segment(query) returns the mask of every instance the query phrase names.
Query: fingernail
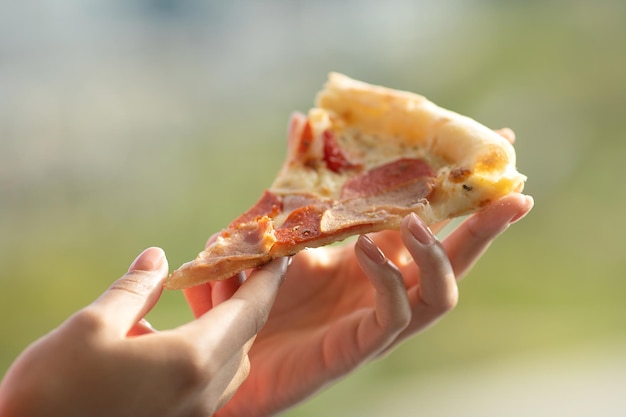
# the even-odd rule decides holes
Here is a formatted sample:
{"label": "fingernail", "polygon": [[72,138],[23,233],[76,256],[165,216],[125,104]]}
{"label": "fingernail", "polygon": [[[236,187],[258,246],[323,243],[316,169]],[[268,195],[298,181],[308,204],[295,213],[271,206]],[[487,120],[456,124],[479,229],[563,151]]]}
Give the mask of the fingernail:
{"label": "fingernail", "polygon": [[513,224],[522,219],[527,215],[530,210],[534,205],[534,199],[530,196],[525,196],[525,199],[527,204],[527,208],[526,208],[515,215],[509,222],[509,224]]}
{"label": "fingernail", "polygon": [[291,263],[291,256],[286,256],[282,258],[281,258],[280,262],[280,266],[279,266],[282,273],[285,273],[288,267]]}
{"label": "fingernail", "polygon": [[368,236],[361,235],[357,241],[357,243],[361,249],[371,260],[377,264],[381,265],[386,263],[387,259],[383,253]]}
{"label": "fingernail", "polygon": [[431,231],[421,219],[415,213],[411,213],[409,216],[408,228],[411,233],[415,239],[419,242],[424,245],[431,245],[434,241],[434,237]]}
{"label": "fingernail", "polygon": [[282,257],[279,267],[280,267],[280,271],[279,275],[281,283],[285,279],[287,274],[287,270],[292,261],[292,256]]}
{"label": "fingernail", "polygon": [[162,249],[155,247],[150,248],[146,249],[134,260],[129,268],[129,272],[134,271],[154,271],[158,270],[161,266],[165,257],[165,255]]}

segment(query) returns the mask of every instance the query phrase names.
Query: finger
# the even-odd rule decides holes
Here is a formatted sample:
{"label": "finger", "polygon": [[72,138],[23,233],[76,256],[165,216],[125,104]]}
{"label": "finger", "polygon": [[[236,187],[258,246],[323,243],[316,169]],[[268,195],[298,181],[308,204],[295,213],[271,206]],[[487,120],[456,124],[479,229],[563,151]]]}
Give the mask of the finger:
{"label": "finger", "polygon": [[216,409],[219,409],[227,403],[233,396],[242,384],[243,384],[250,374],[251,366],[249,357],[247,353],[244,353],[239,363],[239,365],[234,375],[224,390],[218,401]]}
{"label": "finger", "polygon": [[358,263],[369,279],[376,291],[374,312],[361,321],[356,337],[364,353],[373,354],[383,349],[392,342],[403,329],[409,324],[411,317],[411,311],[403,279],[400,272],[385,256],[369,237],[360,235],[355,246],[355,253]]}
{"label": "finger", "polygon": [[299,112],[295,112],[291,114],[288,128],[287,137],[289,155],[291,156],[298,148],[298,142],[302,135],[302,133],[307,122],[307,117],[303,114]]}
{"label": "finger", "polygon": [[205,249],[209,247],[210,245],[216,241],[220,233],[218,232],[219,233],[215,233],[208,238],[206,243],[205,244]]}
{"label": "finger", "polygon": [[445,239],[443,243],[456,275],[458,279],[466,274],[494,240],[512,224],[524,217],[532,208],[534,204],[532,197],[520,194],[511,194],[500,199],[469,218]]}
{"label": "finger", "polygon": [[236,292],[245,280],[245,272],[241,272],[232,277],[215,283],[212,294],[213,298],[213,306],[218,305],[227,300],[231,298]]}
{"label": "finger", "polygon": [[250,370],[250,362],[248,354],[253,342],[253,338],[244,344],[243,348],[231,353],[231,357],[226,361],[221,363],[221,368],[211,378],[210,382],[206,387],[204,398],[208,400],[216,410],[220,408],[229,400],[248,377]]}
{"label": "finger", "polygon": [[507,127],[495,130],[495,132],[506,139],[512,144],[514,144],[516,137],[515,139],[515,134],[513,130]]}
{"label": "finger", "polygon": [[289,258],[279,258],[252,272],[248,278],[230,298],[212,309],[196,320],[181,327],[179,331],[186,332],[199,346],[204,346],[201,350],[213,356],[216,361],[225,361],[231,356],[233,351],[239,350],[246,342],[254,337],[265,324],[279,288],[283,281]]}
{"label": "finger", "polygon": [[88,307],[106,320],[121,335],[126,335],[134,325],[150,311],[160,296],[168,270],[168,265],[163,249],[153,247],[145,250],[134,261],[125,275],[116,281],[95,301]]}
{"label": "finger", "polygon": [[401,230],[403,241],[419,268],[419,282],[415,289],[416,290],[413,310],[426,308],[428,312],[426,320],[431,320],[443,314],[451,309],[456,305],[458,297],[458,290],[453,269],[443,247],[426,225],[416,214],[410,214],[402,221]]}
{"label": "finger", "polygon": [[193,406],[193,410],[185,410],[185,415],[202,416],[212,416],[229,401],[248,376],[250,371],[250,361],[248,356],[246,346],[244,348],[234,352],[227,361],[218,363],[214,372],[206,371],[204,382],[199,391],[195,394],[196,402],[190,402]]}
{"label": "finger", "polygon": [[[400,233],[396,230],[386,230],[380,232],[374,233],[370,235],[375,244],[379,247],[390,261],[396,265],[401,266],[413,261],[410,254],[406,249],[402,241]],[[447,219],[429,226],[434,234],[437,234],[444,230],[451,220]]]}
{"label": "finger", "polygon": [[212,296],[213,282],[208,282],[199,285],[183,289],[182,291],[187,303],[192,311],[193,315],[197,318],[201,316],[211,309],[213,308],[213,300]]}
{"label": "finger", "polygon": [[183,294],[193,314],[196,318],[201,316],[214,307],[232,296],[243,280],[243,272],[232,277],[222,281],[214,282],[209,282],[192,287],[183,289]]}

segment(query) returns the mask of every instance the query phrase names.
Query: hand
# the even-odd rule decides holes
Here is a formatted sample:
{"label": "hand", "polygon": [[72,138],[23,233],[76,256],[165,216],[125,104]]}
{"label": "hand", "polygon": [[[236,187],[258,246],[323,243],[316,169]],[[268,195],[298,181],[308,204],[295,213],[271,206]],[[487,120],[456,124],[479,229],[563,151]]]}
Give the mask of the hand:
{"label": "hand", "polygon": [[[358,239],[355,246],[329,247],[304,251],[294,257],[285,283],[281,288],[267,323],[258,336],[249,354],[251,365],[250,375],[233,397],[216,415],[221,416],[268,416],[285,409],[310,396],[326,385],[349,373],[362,364],[388,351],[404,339],[416,334],[430,325],[456,305],[458,294],[456,280],[464,276],[496,237],[529,212],[533,204],[531,197],[515,194],[503,198],[466,220],[441,243],[416,215],[405,218],[399,232],[389,231]],[[202,301],[207,288],[195,287],[184,291],[196,315],[201,315],[211,304]],[[443,225],[435,225],[432,230],[438,231]]]}
{"label": "hand", "polygon": [[163,250],[150,247],[133,262],[128,272],[95,301],[69,318],[66,322],[33,344],[21,354],[9,370],[0,386],[0,417],[51,416],[208,416],[228,400],[246,377],[249,370],[248,351],[256,334],[264,324],[286,270],[286,259],[278,259],[256,271],[241,285],[232,280],[219,286],[214,295],[219,301],[198,319],[172,330],[157,332],[142,319],[158,300],[168,268]]}

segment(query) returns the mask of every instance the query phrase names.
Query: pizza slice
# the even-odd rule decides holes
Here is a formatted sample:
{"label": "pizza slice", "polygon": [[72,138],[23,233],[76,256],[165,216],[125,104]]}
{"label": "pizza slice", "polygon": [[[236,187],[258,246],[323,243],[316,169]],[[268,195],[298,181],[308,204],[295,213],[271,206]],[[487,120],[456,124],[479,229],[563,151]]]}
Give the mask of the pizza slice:
{"label": "pizza slice", "polygon": [[292,255],[306,248],[323,246],[355,235],[398,228],[403,217],[413,211],[429,224],[474,212],[505,195],[522,190],[526,178],[516,170],[514,148],[503,136],[469,118],[439,107],[420,95],[367,84],[332,72],[326,84],[317,97],[316,106],[305,115],[295,113],[290,122],[286,160],[270,188],[265,191],[255,205],[235,220],[192,261],[173,271],[165,285],[168,289],[178,289],[227,278],[241,271],[261,265],[276,257]]}

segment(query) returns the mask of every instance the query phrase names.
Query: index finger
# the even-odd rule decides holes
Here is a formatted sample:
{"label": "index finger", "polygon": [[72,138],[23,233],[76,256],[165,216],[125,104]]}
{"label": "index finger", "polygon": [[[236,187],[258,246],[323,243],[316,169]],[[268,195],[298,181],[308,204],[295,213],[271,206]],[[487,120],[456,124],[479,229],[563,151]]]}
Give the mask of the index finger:
{"label": "index finger", "polygon": [[211,352],[215,360],[224,360],[230,357],[234,351],[239,349],[259,332],[266,322],[281,284],[285,276],[289,258],[279,258],[252,272],[248,278],[230,298],[216,306],[197,319],[180,327],[180,330],[190,334],[192,340],[196,340],[198,344],[205,346],[207,352]]}

